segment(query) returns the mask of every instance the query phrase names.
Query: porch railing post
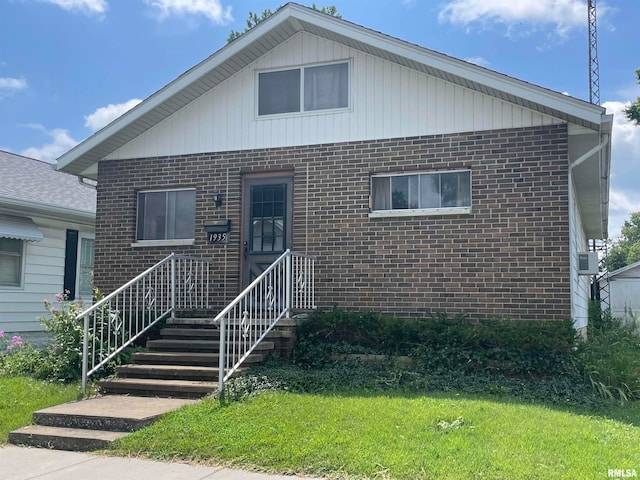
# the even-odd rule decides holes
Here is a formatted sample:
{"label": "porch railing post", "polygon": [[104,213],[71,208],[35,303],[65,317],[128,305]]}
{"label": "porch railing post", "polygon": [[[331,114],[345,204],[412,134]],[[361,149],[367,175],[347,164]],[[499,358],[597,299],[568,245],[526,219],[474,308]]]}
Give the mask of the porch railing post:
{"label": "porch railing post", "polygon": [[286,318],[290,318],[291,306],[291,299],[293,286],[292,277],[293,279],[292,264],[292,255],[290,252],[285,259],[285,298],[286,314]]}
{"label": "porch railing post", "polygon": [[176,281],[177,277],[176,264],[176,256],[174,252],[171,255],[171,316],[174,317],[176,310]]}
{"label": "porch railing post", "polygon": [[218,386],[219,398],[223,398],[224,392],[224,386],[225,366],[226,358],[225,360],[226,350],[226,315],[220,319],[220,329],[219,352],[219,379]]}
{"label": "porch railing post", "polygon": [[85,315],[84,318],[83,346],[82,361],[82,393],[86,392],[88,376],[88,350],[89,332],[88,334],[89,326],[89,315]]}

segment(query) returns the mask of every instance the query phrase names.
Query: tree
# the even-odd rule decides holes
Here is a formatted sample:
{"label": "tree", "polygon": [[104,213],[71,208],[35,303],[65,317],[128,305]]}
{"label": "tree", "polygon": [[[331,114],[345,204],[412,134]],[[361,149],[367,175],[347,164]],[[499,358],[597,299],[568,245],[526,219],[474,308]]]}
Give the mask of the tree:
{"label": "tree", "polygon": [[631,214],[630,219],[625,221],[621,229],[621,236],[618,240],[614,242],[609,252],[607,260],[607,269],[610,271],[616,270],[640,260],[640,211]]}
{"label": "tree", "polygon": [[[635,102],[631,103],[629,107],[625,108],[625,113],[628,119],[633,122],[637,125],[640,125],[640,97],[638,97]],[[640,84],[640,68],[636,72],[636,74],[638,83]]]}
{"label": "tree", "polygon": [[[241,32],[232,30],[227,39],[227,43],[229,43],[236,39],[266,19],[283,7],[279,6],[274,12],[269,9],[264,9],[260,15],[250,11],[246,23],[246,28]],[[317,7],[315,3],[312,3],[311,8],[322,13],[338,18],[342,18],[336,7],[332,5],[331,6]]]}

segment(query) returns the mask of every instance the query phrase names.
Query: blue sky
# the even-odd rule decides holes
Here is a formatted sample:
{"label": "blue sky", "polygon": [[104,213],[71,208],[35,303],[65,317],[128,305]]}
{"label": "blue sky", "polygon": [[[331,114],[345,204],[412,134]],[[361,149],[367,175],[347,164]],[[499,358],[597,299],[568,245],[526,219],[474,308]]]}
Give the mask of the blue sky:
{"label": "blue sky", "polygon": [[[241,0],[0,0],[0,149],[52,162],[61,154],[225,45],[230,30],[243,30],[248,13],[277,8],[283,1]],[[586,0],[331,0],[327,2],[316,1],[316,5],[335,5],[346,20],[577,98],[588,100],[588,45]],[[640,0],[597,0],[601,103],[615,116],[614,124],[610,221],[610,236],[615,237],[630,212],[640,210],[640,128],[628,123],[621,112],[624,105],[640,96],[635,70],[640,68],[640,40],[636,31],[640,15]]]}

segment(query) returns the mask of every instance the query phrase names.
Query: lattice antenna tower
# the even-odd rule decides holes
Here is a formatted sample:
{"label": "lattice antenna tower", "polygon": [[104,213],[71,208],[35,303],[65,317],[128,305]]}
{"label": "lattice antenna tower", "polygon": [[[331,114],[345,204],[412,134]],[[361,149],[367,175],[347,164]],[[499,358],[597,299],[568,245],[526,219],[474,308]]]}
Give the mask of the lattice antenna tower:
{"label": "lattice antenna tower", "polygon": [[599,66],[597,48],[597,31],[596,8],[596,0],[588,0],[587,6],[588,12],[588,25],[589,47],[589,94],[590,102],[599,106],[600,102],[599,73]]}

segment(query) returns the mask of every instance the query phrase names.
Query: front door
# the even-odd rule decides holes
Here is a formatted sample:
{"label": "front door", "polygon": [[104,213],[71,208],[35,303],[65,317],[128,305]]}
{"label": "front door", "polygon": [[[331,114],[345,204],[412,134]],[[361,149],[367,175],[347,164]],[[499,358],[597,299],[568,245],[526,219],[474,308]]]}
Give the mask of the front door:
{"label": "front door", "polygon": [[293,188],[293,177],[271,176],[260,177],[246,177],[244,181],[243,198],[243,257],[242,276],[243,288],[247,286],[281,255],[284,251],[292,246]]}

